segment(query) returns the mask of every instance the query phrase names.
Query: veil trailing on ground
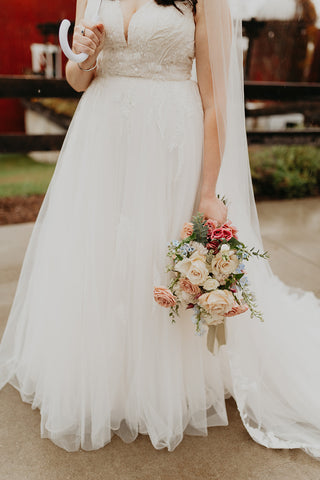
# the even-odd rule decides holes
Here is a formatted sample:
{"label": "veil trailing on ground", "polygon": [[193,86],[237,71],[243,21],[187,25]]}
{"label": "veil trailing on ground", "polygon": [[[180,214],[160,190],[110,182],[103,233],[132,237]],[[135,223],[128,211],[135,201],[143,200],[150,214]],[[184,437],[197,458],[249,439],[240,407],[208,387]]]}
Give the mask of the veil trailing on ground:
{"label": "veil trailing on ground", "polygon": [[[220,348],[217,360],[224,373],[226,391],[234,397],[244,425],[252,438],[261,444],[273,448],[300,448],[314,457],[320,458],[320,417],[317,399],[320,394],[320,364],[319,360],[320,342],[320,300],[311,292],[286,285],[272,271],[268,260],[252,257],[246,266],[251,291],[256,295],[257,307],[263,314],[264,322],[251,318],[248,311],[236,317],[226,319],[227,345]],[[216,191],[228,199],[228,217],[239,230],[239,239],[247,245],[264,251],[252,184],[245,124],[242,35],[242,19],[234,17],[230,0],[204,0],[210,62],[218,127],[218,136],[221,164]],[[301,329],[302,318],[305,324]]]}

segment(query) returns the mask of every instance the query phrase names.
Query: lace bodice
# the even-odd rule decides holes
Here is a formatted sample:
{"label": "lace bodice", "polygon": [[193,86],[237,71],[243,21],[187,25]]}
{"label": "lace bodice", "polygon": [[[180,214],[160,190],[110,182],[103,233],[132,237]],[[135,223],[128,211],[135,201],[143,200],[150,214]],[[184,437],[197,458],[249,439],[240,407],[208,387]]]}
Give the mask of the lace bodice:
{"label": "lace bodice", "polygon": [[182,15],[174,6],[160,6],[153,0],[148,0],[132,15],[128,28],[126,40],[125,35],[123,17],[120,0],[102,0],[99,14],[105,26],[106,32],[106,38],[104,46],[98,57],[98,69],[97,74],[101,76],[110,75],[133,76],[169,80],[185,80],[190,79],[194,54],[194,39],[195,25],[192,9],[186,2],[176,2],[183,13]]}

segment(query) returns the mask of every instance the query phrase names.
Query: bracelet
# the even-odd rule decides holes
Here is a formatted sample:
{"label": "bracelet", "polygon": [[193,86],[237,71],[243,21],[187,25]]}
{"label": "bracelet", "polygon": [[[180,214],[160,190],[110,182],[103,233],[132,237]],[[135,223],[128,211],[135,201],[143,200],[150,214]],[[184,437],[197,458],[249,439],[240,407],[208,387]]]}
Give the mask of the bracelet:
{"label": "bracelet", "polygon": [[80,70],[85,71],[90,71],[96,68],[97,66],[97,60],[94,65],[94,66],[91,67],[87,69],[83,68],[78,64],[80,63],[77,63],[78,66]]}

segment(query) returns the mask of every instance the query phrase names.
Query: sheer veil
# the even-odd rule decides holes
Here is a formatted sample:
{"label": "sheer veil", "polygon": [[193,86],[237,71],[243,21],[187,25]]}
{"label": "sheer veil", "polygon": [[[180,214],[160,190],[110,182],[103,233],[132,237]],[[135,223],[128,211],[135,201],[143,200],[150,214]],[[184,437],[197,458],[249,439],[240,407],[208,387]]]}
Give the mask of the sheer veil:
{"label": "sheer veil", "polygon": [[210,62],[218,128],[218,140],[221,158],[221,167],[217,185],[217,191],[229,199],[229,215],[240,228],[241,219],[245,214],[247,222],[242,226],[242,235],[249,234],[247,227],[250,221],[250,241],[258,248],[263,248],[252,184],[246,134],[244,99],[243,61],[242,40],[242,19],[233,16],[230,0],[204,0],[204,7],[206,22]]}
{"label": "sheer veil", "polygon": [[[320,457],[320,415],[317,400],[320,394],[320,364],[319,360],[320,342],[320,301],[313,293],[284,284],[272,271],[268,260],[252,257],[246,265],[251,290],[255,294],[258,310],[263,312],[264,322],[250,316],[248,311],[236,317],[226,319],[227,345],[221,348],[217,360],[224,372],[226,396],[231,394],[235,399],[244,425],[254,440],[270,448],[301,448],[312,456]],[[239,239],[249,246],[265,251],[261,236],[251,177],[245,122],[243,64],[242,37],[242,19],[234,17],[230,0],[204,0],[204,4],[214,96],[217,115],[220,152],[222,160],[216,191],[228,199],[228,217],[239,230]],[[303,336],[301,323],[304,318]]]}

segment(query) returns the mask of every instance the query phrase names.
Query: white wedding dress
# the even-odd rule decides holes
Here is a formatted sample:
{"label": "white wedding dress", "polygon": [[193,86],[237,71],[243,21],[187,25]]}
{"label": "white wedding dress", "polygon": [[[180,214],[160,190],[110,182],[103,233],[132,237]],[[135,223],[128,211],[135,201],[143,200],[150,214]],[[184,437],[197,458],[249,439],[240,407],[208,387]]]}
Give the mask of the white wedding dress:
{"label": "white wedding dress", "polygon": [[[167,284],[167,243],[179,237],[182,226],[197,210],[201,181],[203,137],[203,111],[198,85],[191,77],[194,55],[194,19],[190,6],[181,4],[183,16],[173,6],[164,7],[150,0],[138,9],[131,19],[126,41],[120,1],[103,0],[99,12],[107,31],[106,43],[98,58],[98,74],[82,96],[69,128],[50,184],[34,227],[24,260],[14,300],[0,348],[0,389],[8,382],[19,391],[22,399],[41,411],[41,434],[68,451],[98,449],[107,444],[115,433],[128,443],[140,433],[148,434],[154,447],[174,450],[185,434],[206,435],[210,426],[228,425],[224,398],[235,397],[244,426],[256,441],[273,448],[302,448],[311,455],[320,456],[320,301],[313,293],[287,287],[271,271],[267,260],[252,260],[246,269],[265,319],[263,324],[247,313],[227,320],[227,342],[214,357],[206,348],[206,336],[195,336],[191,310],[185,311],[176,324],[171,324],[167,311],[153,300],[153,287]],[[260,247],[260,241],[245,226],[246,215],[234,205],[229,208],[229,217],[239,228],[240,239],[253,241],[250,246]],[[228,177],[233,175],[222,167],[217,190],[232,198]],[[253,188],[249,178],[247,188]]]}

